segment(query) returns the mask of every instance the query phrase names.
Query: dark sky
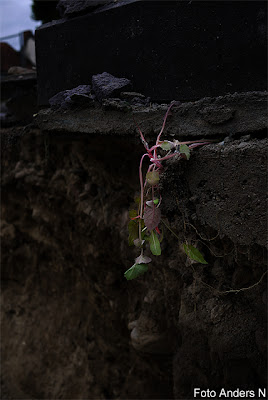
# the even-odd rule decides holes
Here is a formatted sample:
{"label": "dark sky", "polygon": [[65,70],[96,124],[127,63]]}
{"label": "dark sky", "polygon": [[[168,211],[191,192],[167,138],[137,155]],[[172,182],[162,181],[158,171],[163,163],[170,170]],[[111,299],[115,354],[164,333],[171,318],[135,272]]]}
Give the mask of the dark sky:
{"label": "dark sky", "polygon": [[[34,31],[41,23],[32,19],[31,18],[31,8],[32,0],[0,0],[0,37],[11,35],[22,31],[29,30]],[[19,50],[19,38],[15,38],[8,40],[4,40],[12,46],[18,50]]]}

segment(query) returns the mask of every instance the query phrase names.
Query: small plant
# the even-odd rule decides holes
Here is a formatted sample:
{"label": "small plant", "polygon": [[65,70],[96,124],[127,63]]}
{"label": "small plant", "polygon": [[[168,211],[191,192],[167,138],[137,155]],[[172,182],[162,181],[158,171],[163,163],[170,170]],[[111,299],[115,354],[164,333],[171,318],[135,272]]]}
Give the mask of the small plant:
{"label": "small plant", "polygon": [[[124,275],[127,280],[131,280],[148,271],[148,264],[152,261],[150,257],[144,255],[145,246],[148,244],[153,255],[157,256],[161,255],[161,247],[162,235],[159,226],[161,219],[161,212],[160,208],[161,202],[161,195],[159,189],[159,182],[161,173],[163,170],[163,162],[176,156],[178,160],[183,159],[189,160],[192,148],[212,143],[207,140],[180,142],[177,140],[171,141],[165,140],[161,140],[161,136],[164,130],[167,118],[170,114],[171,108],[175,105],[181,104],[177,102],[172,102],[169,107],[165,115],[162,127],[154,145],[150,148],[138,126],[142,143],[147,151],[141,157],[139,168],[140,192],[140,197],[134,200],[138,205],[138,211],[131,209],[129,213],[130,221],[128,225],[129,236],[128,240],[130,246],[133,245],[137,247],[140,253],[132,267],[127,270]],[[200,263],[207,264],[199,250],[192,246],[185,243],[183,247],[186,254],[189,258]],[[143,178],[143,160],[147,157],[151,161],[145,176],[145,181]],[[162,156],[157,153],[160,149],[165,152]]]}

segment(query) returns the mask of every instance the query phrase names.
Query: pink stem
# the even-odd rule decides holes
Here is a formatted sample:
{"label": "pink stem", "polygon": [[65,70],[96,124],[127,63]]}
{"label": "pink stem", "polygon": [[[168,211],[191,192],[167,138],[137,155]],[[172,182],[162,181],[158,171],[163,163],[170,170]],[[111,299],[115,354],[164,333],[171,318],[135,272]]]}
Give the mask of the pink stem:
{"label": "pink stem", "polygon": [[142,219],[143,205],[144,189],[142,173],[142,166],[143,160],[146,156],[150,157],[149,156],[146,152],[146,154],[142,154],[144,155],[141,157],[139,169],[139,174],[140,184],[141,192],[140,209],[140,215]]}
{"label": "pink stem", "polygon": [[[177,102],[172,102],[168,108],[168,109],[165,115],[162,127],[160,132],[157,137],[156,144],[157,145],[159,144],[160,138],[164,130],[167,118],[172,107],[176,104],[178,104],[178,102],[176,103]],[[154,151],[154,158],[156,158],[156,148]]]}
{"label": "pink stem", "polygon": [[148,150],[151,152],[157,148],[162,146],[158,144],[159,145],[155,145],[153,146]]}
{"label": "pink stem", "polygon": [[141,140],[146,150],[148,151],[149,149],[148,143],[147,143],[141,130],[134,118],[133,116],[133,119],[137,127],[140,134]]}
{"label": "pink stem", "polygon": [[210,144],[214,142],[215,141],[210,141],[206,140],[208,141],[196,140],[194,141],[189,141],[179,142],[179,145],[186,144],[201,143]]}
{"label": "pink stem", "polygon": [[178,153],[172,153],[172,154],[162,157],[163,158],[152,159],[149,161],[156,163],[158,160],[158,162],[166,160],[171,158],[175,156],[176,155],[178,155]]}
{"label": "pink stem", "polygon": [[201,142],[197,143],[196,143],[189,145],[189,148],[193,148],[204,145],[209,144],[211,144],[211,142],[205,142],[199,143]]}

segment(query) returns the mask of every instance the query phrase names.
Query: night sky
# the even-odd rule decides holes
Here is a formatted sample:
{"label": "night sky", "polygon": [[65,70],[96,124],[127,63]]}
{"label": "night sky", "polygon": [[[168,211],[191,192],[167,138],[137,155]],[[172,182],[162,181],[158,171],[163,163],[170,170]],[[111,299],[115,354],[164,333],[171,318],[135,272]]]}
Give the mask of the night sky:
{"label": "night sky", "polygon": [[[31,18],[31,8],[32,0],[0,0],[0,37],[2,37],[18,33],[22,31],[29,30],[33,31],[42,23],[35,21]],[[18,50],[19,50],[19,41],[18,37],[16,37],[5,41]]]}

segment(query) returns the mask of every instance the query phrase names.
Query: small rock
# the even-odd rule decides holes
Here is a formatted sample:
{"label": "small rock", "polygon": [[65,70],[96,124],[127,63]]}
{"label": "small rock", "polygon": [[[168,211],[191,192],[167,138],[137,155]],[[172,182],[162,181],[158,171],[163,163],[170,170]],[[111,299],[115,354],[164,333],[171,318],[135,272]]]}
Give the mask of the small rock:
{"label": "small rock", "polygon": [[70,101],[70,99],[68,99],[68,93],[67,89],[66,91],[62,91],[58,93],[51,98],[49,99],[49,103],[52,109],[67,108],[68,108],[67,105]]}
{"label": "small rock", "polygon": [[111,99],[104,99],[102,103],[103,108],[106,110],[113,110],[127,112],[131,110],[131,108],[130,104],[125,101],[121,100],[117,98],[113,98]]}
{"label": "small rock", "polygon": [[132,105],[143,106],[147,106],[149,105],[151,100],[150,97],[148,97],[146,98],[143,94],[135,92],[121,92],[120,95],[120,97],[128,102]]}
{"label": "small rock", "polygon": [[244,142],[242,142],[238,144],[237,147],[239,149],[247,148],[248,146],[248,144]]}
{"label": "small rock", "polygon": [[74,95],[90,95],[91,91],[91,86],[89,85],[80,85],[70,90],[68,90],[68,93],[70,97]]}
{"label": "small rock", "polygon": [[70,90],[61,91],[49,99],[49,103],[52,109],[56,110],[57,109],[66,109],[71,108],[77,105],[86,104],[92,103],[94,100],[94,96],[91,95],[91,89],[90,85],[80,85]]}
{"label": "small rock", "polygon": [[134,98],[145,99],[145,96],[143,94],[135,92],[121,92],[120,96],[122,99],[131,100]]}
{"label": "small rock", "polygon": [[251,139],[251,135],[249,134],[247,135],[245,135],[240,138],[240,140],[244,141],[245,142],[252,140]]}
{"label": "small rock", "polygon": [[94,95],[90,95],[74,93],[74,94],[71,95],[70,98],[73,103],[80,105],[82,105],[94,102],[95,97]]}
{"label": "small rock", "polygon": [[230,136],[225,137],[223,141],[225,143],[223,144],[229,143],[235,140],[234,139],[234,138],[232,134],[228,135]]}
{"label": "small rock", "polygon": [[117,97],[123,90],[130,89],[131,85],[131,81],[125,78],[118,78],[106,72],[101,73],[103,74],[93,75],[92,80],[92,86],[98,100],[101,101],[106,98]]}
{"label": "small rock", "polygon": [[149,97],[144,99],[142,99],[138,97],[134,97],[131,101],[130,103],[133,105],[140,106],[144,106],[142,107],[150,105],[150,99]]}

